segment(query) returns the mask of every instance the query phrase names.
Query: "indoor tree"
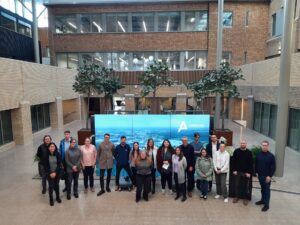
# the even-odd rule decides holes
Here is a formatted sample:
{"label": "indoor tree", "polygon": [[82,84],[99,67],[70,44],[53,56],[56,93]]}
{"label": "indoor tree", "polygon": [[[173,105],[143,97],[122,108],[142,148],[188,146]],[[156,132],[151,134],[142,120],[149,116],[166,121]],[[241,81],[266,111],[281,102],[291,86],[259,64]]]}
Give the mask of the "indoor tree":
{"label": "indoor tree", "polygon": [[241,72],[241,69],[233,68],[229,63],[225,62],[226,63],[221,63],[221,65],[218,69],[210,71],[208,74],[204,75],[204,77],[198,81],[194,83],[187,85],[187,88],[191,90],[194,94],[194,95],[197,100],[201,100],[211,95],[220,94],[223,104],[223,109],[221,113],[222,121],[222,128],[224,131],[224,122],[226,109],[225,98],[238,97],[240,93],[239,92],[235,82],[239,80],[244,80],[243,76]]}

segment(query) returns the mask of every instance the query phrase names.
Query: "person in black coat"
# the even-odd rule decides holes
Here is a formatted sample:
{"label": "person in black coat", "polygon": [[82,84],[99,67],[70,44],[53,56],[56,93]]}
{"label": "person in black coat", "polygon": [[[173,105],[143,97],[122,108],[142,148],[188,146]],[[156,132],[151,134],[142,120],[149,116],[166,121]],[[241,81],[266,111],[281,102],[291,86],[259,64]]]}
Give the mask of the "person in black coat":
{"label": "person in black coat", "polygon": [[188,144],[188,138],[184,136],[183,138],[182,136],[182,145],[180,145],[180,148],[183,153],[183,154],[187,161],[186,175],[187,177],[187,186],[188,196],[191,197],[192,197],[192,192],[194,188],[195,184],[194,176],[195,170],[195,166],[196,158],[194,152],[194,147],[190,144]]}
{"label": "person in black coat", "polygon": [[37,150],[36,156],[38,159],[39,160],[38,167],[39,174],[42,179],[42,194],[45,194],[46,192],[46,186],[47,178],[46,173],[44,167],[42,163],[48,155],[48,145],[51,143],[52,139],[50,135],[45,135],[43,139],[43,144],[40,145]]}
{"label": "person in black coat", "polygon": [[55,191],[56,195],[56,200],[58,203],[62,203],[61,202],[59,191],[60,172],[62,164],[62,162],[60,154],[57,147],[52,141],[48,146],[48,148],[47,157],[44,158],[42,162],[47,176],[48,183],[49,189],[48,188],[49,193],[49,197],[50,205],[52,206],[54,205],[53,194],[53,190]]}
{"label": "person in black coat", "polygon": [[[210,141],[206,146],[207,155],[211,157],[212,159],[216,151],[218,151],[220,146],[220,143],[219,143],[216,135],[212,134],[210,138]],[[211,192],[212,186],[212,181],[209,181],[209,187],[208,192]]]}

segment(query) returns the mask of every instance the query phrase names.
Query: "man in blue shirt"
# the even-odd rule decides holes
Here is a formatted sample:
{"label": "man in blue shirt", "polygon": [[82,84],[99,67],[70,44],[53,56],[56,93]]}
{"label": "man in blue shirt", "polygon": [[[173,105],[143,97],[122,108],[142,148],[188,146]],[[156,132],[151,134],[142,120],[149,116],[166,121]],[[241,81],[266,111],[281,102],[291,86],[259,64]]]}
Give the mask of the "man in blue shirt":
{"label": "man in blue shirt", "polygon": [[196,157],[200,156],[201,152],[201,151],[203,148],[203,144],[200,140],[200,133],[196,132],[195,134],[194,132],[194,141],[190,143],[194,148],[194,152]]}
{"label": "man in blue shirt", "polygon": [[122,169],[126,169],[125,170],[130,178],[133,185],[135,185],[132,172],[130,168],[129,161],[129,154],[131,149],[129,145],[126,142],[126,138],[125,136],[121,136],[121,143],[115,147],[114,156],[115,158],[117,163],[116,166],[116,186],[115,190],[118,191],[120,191],[119,184],[120,173]]}
{"label": "man in blue shirt", "polygon": [[256,160],[255,164],[256,168],[256,172],[258,175],[259,182],[261,187],[261,194],[262,196],[260,201],[256,202],[256,205],[264,205],[262,209],[263,213],[269,209],[270,195],[270,188],[272,176],[274,175],[276,168],[275,158],[273,154],[269,152],[269,142],[267,141],[263,141],[261,145],[262,147],[262,151],[256,155]]}

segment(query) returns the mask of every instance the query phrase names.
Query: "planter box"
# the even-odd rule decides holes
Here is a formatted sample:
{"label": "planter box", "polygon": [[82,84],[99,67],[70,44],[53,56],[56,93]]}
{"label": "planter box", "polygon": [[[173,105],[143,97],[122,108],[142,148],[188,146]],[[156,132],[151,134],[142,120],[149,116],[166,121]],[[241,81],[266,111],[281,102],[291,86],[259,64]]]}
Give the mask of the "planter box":
{"label": "planter box", "polygon": [[84,142],[86,137],[90,137],[92,134],[91,135],[91,130],[89,129],[82,128],[84,129],[80,129],[78,132],[78,145],[84,145]]}
{"label": "planter box", "polygon": [[219,140],[220,137],[222,137],[226,138],[227,142],[226,145],[228,146],[232,146],[233,144],[233,132],[231,130],[227,129],[215,129],[213,132],[213,134],[215,134]]}

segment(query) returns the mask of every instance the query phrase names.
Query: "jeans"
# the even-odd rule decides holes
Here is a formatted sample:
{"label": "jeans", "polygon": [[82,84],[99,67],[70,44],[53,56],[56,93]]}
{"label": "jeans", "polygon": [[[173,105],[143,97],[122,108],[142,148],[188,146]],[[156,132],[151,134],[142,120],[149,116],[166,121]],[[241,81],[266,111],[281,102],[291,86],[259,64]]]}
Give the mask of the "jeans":
{"label": "jeans", "polygon": [[167,173],[162,172],[161,175],[161,181],[162,189],[165,189],[166,185],[166,181],[167,182],[169,190],[172,190],[172,174],[171,172]]}
{"label": "jeans", "polygon": [[68,172],[67,177],[68,175],[68,182],[67,191],[67,195],[70,196],[71,194],[71,190],[72,182],[74,179],[73,188],[73,195],[78,194],[78,184],[79,172]]}
{"label": "jeans", "polygon": [[266,181],[266,177],[264,176],[258,176],[260,185],[261,187],[261,196],[262,194],[261,200],[267,208],[268,206],[269,208],[270,196],[270,190],[271,182],[267,183]]}
{"label": "jeans", "polygon": [[131,170],[133,175],[133,183],[135,186],[136,182],[136,177],[137,175],[136,168],[131,166]]}
{"label": "jeans", "polygon": [[[104,179],[105,169],[100,169],[100,184],[101,190],[104,190]],[[112,169],[107,169],[107,173],[106,184],[106,188],[109,188],[110,181],[111,179],[111,175]]]}
{"label": "jeans", "polygon": [[125,170],[130,178],[133,185],[135,185],[134,178],[132,172],[130,168],[129,163],[125,165],[123,165],[117,164],[116,167],[116,186],[119,186],[119,183],[120,173],[122,169],[126,169]]}
{"label": "jeans", "polygon": [[151,171],[151,175],[152,187],[151,188],[152,192],[155,192],[156,180],[156,169],[154,168],[153,167]]}
{"label": "jeans", "polygon": [[146,200],[148,197],[148,193],[150,192],[151,184],[151,175],[141,175],[137,174],[136,179],[136,183],[137,187],[136,192],[136,199],[140,199],[142,191],[143,191],[143,196]]}
{"label": "jeans", "polygon": [[194,188],[195,184],[194,176],[195,170],[191,171],[190,172],[188,167],[186,171],[187,183],[187,190],[188,192],[192,192]]}
{"label": "jeans", "polygon": [[92,188],[94,187],[94,167],[92,166],[85,166],[84,171],[83,169],[84,181],[84,186],[86,190],[88,187],[88,182],[89,180],[90,188]]}
{"label": "jeans", "polygon": [[247,178],[243,173],[239,173],[238,171],[237,175],[233,175],[235,176],[235,194],[236,198],[247,199],[247,194],[249,190],[249,186],[250,178]]}
{"label": "jeans", "polygon": [[207,196],[208,192],[208,190],[209,182],[206,180],[199,180],[200,182],[201,193],[203,196]]}
{"label": "jeans", "polygon": [[183,197],[186,197],[186,182],[179,184],[178,181],[178,174],[176,173],[174,173],[174,179],[176,188],[177,196],[180,196],[182,193]]}
{"label": "jeans", "polygon": [[227,198],[228,197],[227,190],[226,181],[227,173],[223,173],[217,174],[217,173],[215,174],[216,182],[217,195],[223,195],[224,198]]}
{"label": "jeans", "polygon": [[59,195],[59,184],[60,178],[57,174],[55,178],[51,178],[49,174],[47,177],[49,188],[48,190],[49,194],[49,199],[52,200],[53,200],[53,190],[54,190],[56,194],[56,198],[57,198],[61,197]]}

